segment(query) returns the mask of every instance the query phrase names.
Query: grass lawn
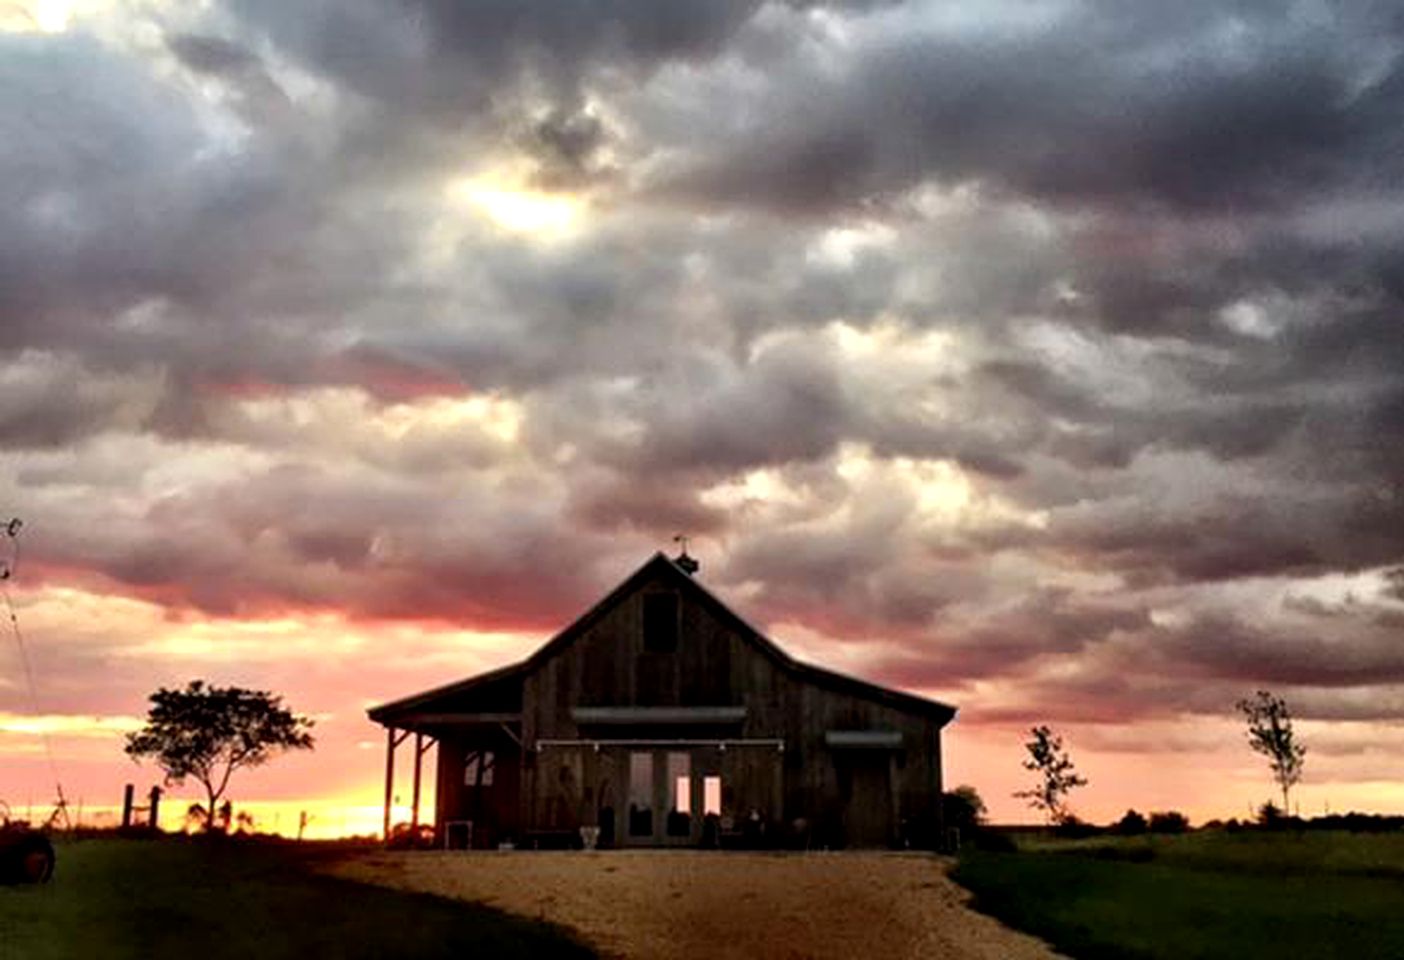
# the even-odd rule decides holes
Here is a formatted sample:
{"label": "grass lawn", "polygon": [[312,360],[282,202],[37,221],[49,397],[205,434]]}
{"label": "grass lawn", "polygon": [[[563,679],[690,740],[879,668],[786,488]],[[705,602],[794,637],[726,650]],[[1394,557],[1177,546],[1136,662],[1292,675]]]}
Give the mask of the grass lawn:
{"label": "grass lawn", "polygon": [[429,896],[403,893],[311,874],[308,859],[328,855],[312,847],[231,842],[101,839],[61,844],[53,883],[44,886],[0,887],[0,960],[175,958],[194,960],[310,958],[593,957],[593,952],[560,928],[512,917],[491,909]]}
{"label": "grass lawn", "polygon": [[1203,832],[1179,836],[1034,843],[1014,854],[973,853],[962,856],[952,876],[974,893],[976,907],[1015,927],[1043,937],[1061,951],[1081,960],[1105,958],[1236,958],[1284,958],[1404,958],[1404,834]]}

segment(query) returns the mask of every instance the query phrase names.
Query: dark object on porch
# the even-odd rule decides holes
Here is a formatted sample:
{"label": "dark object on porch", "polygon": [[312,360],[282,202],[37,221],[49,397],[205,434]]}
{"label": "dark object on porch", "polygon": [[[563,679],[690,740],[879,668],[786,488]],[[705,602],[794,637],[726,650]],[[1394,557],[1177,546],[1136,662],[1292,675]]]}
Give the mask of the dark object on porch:
{"label": "dark object on porch", "polygon": [[411,823],[418,825],[421,756],[436,744],[435,831],[449,821],[472,820],[474,848],[494,848],[505,838],[522,838],[522,846],[579,841],[581,827],[599,827],[598,846],[889,847],[934,845],[942,835],[941,730],[955,716],[953,707],[795,661],[713,595],[678,561],[656,554],[595,606],[521,663],[376,707],[369,717],[387,728],[386,831],[393,792],[396,748],[414,734]]}
{"label": "dark object on porch", "polygon": [[435,848],[435,832],[433,826],[426,824],[412,825],[408,823],[399,823],[394,825],[387,846],[392,849],[418,849],[425,850]]}

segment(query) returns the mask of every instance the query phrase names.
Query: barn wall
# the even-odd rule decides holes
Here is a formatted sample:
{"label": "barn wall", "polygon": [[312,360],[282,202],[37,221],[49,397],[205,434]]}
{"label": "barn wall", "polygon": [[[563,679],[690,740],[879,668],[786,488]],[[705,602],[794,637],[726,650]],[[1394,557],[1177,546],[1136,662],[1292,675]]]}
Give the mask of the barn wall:
{"label": "barn wall", "polygon": [[[746,706],[744,725],[729,736],[785,739],[784,753],[749,746],[714,756],[699,750],[693,762],[693,776],[701,777],[709,765],[723,777],[725,813],[739,817],[755,808],[778,829],[789,830],[802,820],[818,842],[841,844],[845,838],[845,765],[890,764],[893,810],[888,819],[887,842],[905,838],[922,844],[937,835],[940,811],[940,723],[853,692],[819,686],[785,670],[710,606],[697,598],[662,568],[584,628],[573,641],[522,679],[523,741],[582,738],[570,711],[577,706]],[[558,747],[527,754],[523,784],[523,826],[536,830],[570,830],[597,822],[601,808],[610,806],[620,827],[624,822],[622,795],[627,788],[626,752]],[[659,590],[679,594],[679,639],[677,653],[650,653],[643,648],[643,596]],[[829,730],[887,730],[902,733],[901,751],[834,751],[824,743]],[[656,736],[688,736],[671,729]]]}
{"label": "barn wall", "polygon": [[877,750],[837,750],[825,744],[825,733],[832,730],[891,730],[902,734],[902,748],[891,755],[894,768],[891,772],[896,803],[890,842],[909,841],[928,846],[938,836],[941,790],[940,724],[933,720],[862,697],[803,682],[791,682],[788,687],[785,735],[788,747],[785,807],[787,820],[806,818],[820,843],[843,843],[841,768],[845,763],[886,763],[890,752]]}
{"label": "barn wall", "polygon": [[[481,848],[495,847],[500,840],[516,836],[521,828],[521,780],[522,754],[516,744],[498,729],[487,728],[440,733],[435,776],[436,826],[439,842],[443,842],[444,823],[451,820],[471,820],[474,824],[473,846]],[[465,783],[465,759],[471,750],[489,750],[494,754],[493,781],[490,787],[474,788]]]}
{"label": "barn wall", "polygon": [[651,653],[644,650],[642,612],[644,594],[657,591],[679,593],[675,580],[661,574],[650,579],[590,625],[569,646],[525,678],[523,690],[523,722],[526,739],[578,737],[579,732],[570,714],[574,706],[695,706],[746,705],[748,712],[744,736],[775,736],[782,727],[782,684],[778,667],[703,604],[687,602],[686,594],[680,595],[680,627],[677,653]]}

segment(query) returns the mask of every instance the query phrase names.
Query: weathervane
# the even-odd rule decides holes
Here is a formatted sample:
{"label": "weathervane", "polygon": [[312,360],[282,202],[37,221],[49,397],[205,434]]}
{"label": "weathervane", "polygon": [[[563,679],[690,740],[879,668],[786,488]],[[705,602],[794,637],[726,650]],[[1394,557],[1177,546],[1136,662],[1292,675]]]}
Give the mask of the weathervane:
{"label": "weathervane", "polygon": [[687,553],[690,541],[690,537],[682,533],[678,533],[673,538],[674,542],[680,544],[681,552],[674,562],[682,569],[690,575],[695,574],[700,567],[699,563]]}
{"label": "weathervane", "polygon": [[13,542],[8,558],[0,561],[0,581],[5,581],[11,578],[18,564],[18,535],[23,525],[22,519],[15,517],[9,520],[3,528],[6,536]]}

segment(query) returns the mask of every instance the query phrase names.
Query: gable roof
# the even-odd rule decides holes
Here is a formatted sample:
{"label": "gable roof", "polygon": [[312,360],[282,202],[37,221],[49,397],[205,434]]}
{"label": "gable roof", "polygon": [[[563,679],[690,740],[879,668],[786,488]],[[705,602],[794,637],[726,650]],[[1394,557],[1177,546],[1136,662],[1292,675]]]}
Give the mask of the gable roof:
{"label": "gable roof", "polygon": [[371,720],[381,723],[393,722],[395,716],[433,702],[467,693],[497,683],[516,682],[575,641],[581,634],[644,581],[659,573],[673,580],[684,590],[689,590],[715,615],[735,628],[740,636],[787,674],[815,685],[882,703],[893,708],[930,717],[944,724],[952,720],[957,710],[950,705],[880,685],[796,660],[728,606],[693,576],[661,552],[657,552],[600,600],[524,660],[492,671],[371,708],[368,713]]}

